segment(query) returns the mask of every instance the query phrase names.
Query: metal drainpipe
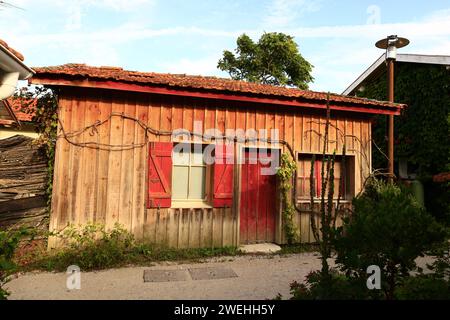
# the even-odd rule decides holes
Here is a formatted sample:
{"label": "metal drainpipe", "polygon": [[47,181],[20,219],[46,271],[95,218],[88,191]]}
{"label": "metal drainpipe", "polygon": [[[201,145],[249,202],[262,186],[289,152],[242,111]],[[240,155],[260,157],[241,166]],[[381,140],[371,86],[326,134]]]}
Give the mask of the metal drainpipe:
{"label": "metal drainpipe", "polygon": [[[388,153],[389,161],[388,165],[389,173],[389,182],[393,183],[394,177],[394,115],[389,115],[388,118],[389,123],[388,126]],[[388,80],[388,96],[389,102],[394,102],[394,70],[395,58],[387,58]]]}

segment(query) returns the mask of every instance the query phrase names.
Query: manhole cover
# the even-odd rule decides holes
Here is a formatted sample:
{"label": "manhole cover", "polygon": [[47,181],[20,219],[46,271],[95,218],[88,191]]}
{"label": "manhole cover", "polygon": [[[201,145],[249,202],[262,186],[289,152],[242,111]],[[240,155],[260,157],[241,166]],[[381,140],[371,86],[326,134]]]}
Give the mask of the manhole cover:
{"label": "manhole cover", "polygon": [[231,268],[227,267],[206,267],[204,268],[195,268],[189,269],[189,272],[193,280],[203,280],[222,279],[238,277],[237,275]]}
{"label": "manhole cover", "polygon": [[163,282],[180,281],[184,281],[188,280],[188,274],[186,270],[145,270],[144,273],[144,282]]}

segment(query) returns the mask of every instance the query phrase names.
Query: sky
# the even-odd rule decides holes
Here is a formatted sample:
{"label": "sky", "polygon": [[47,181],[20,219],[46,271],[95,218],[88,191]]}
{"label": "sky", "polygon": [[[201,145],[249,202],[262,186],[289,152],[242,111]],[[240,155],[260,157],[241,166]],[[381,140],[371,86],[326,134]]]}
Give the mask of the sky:
{"label": "sky", "polygon": [[221,58],[223,50],[235,50],[237,36],[246,33],[256,41],[265,32],[283,32],[293,36],[303,57],[315,66],[312,73],[315,80],[309,87],[313,90],[340,93],[384,52],[373,45],[376,41],[391,34],[408,38],[412,43],[398,52],[407,53],[436,54],[450,55],[450,0],[407,1],[363,0],[132,0],[5,0],[21,9],[3,6],[0,11],[0,38],[25,55],[25,63],[30,66],[46,66],[70,63],[83,63],[96,66],[119,66],[129,70],[228,77],[228,74],[217,69],[217,62]]}

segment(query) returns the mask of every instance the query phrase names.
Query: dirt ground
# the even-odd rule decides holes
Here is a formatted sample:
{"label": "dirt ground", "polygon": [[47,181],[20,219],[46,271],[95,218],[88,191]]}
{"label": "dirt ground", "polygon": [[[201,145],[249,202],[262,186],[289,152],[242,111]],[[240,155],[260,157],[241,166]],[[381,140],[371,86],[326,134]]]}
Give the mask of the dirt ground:
{"label": "dirt ground", "polygon": [[[247,256],[212,258],[203,263],[178,264],[174,263],[162,263],[149,267],[133,267],[93,272],[81,272],[81,289],[69,291],[66,287],[67,273],[31,273],[20,275],[6,285],[11,294],[8,299],[171,299],[233,299],[237,300],[256,299],[272,299],[280,292],[285,299],[289,297],[289,285],[293,280],[301,281],[310,271],[320,268],[320,262],[315,253],[304,253],[291,255],[273,256]],[[143,272],[150,269],[157,270],[179,270],[203,267],[214,267],[221,266],[231,267],[238,277],[225,279],[203,280],[191,280],[171,282],[143,282]]]}
{"label": "dirt ground", "polygon": [[[190,299],[206,300],[211,299],[243,300],[254,299],[273,299],[279,292],[285,300],[289,295],[289,285],[293,280],[302,281],[309,272],[320,268],[320,261],[316,253],[301,253],[303,254],[264,256],[245,256],[213,258],[201,263],[180,264],[176,263],[162,263],[149,267],[133,267],[93,272],[81,272],[81,290],[67,290],[66,283],[68,275],[64,273],[31,273],[20,275],[6,285],[11,294],[9,299],[129,299],[161,299],[165,300]],[[189,278],[183,281],[167,282],[144,282],[143,277],[144,270],[183,270],[202,267],[229,267],[236,273],[237,277],[225,279],[203,280],[193,280]],[[419,265],[423,266],[431,260],[424,258],[418,261]]]}

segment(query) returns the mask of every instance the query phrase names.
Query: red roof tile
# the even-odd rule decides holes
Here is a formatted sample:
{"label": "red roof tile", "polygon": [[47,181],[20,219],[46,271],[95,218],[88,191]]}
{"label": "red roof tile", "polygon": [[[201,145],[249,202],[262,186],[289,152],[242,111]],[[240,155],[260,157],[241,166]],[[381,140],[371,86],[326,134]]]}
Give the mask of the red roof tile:
{"label": "red roof tile", "polygon": [[[94,67],[83,64],[64,64],[66,65],[33,68],[36,72],[34,79],[44,78],[49,76],[53,77],[69,79],[82,79],[105,80],[138,84],[164,86],[173,88],[190,89],[198,89],[234,93],[270,96],[284,98],[301,98],[309,100],[325,101],[328,93],[267,85],[214,77],[197,76],[193,76],[182,74],[170,74],[130,71],[124,70],[118,67]],[[345,96],[336,94],[330,94],[330,100],[339,103],[347,103],[372,106],[377,107],[384,107],[388,109],[396,109],[404,107],[404,105],[361,98]]]}
{"label": "red roof tile", "polygon": [[24,61],[24,57],[21,53],[10,47],[8,45],[6,42],[0,39],[0,45],[2,45],[4,47],[11,53],[20,60],[23,61]]}
{"label": "red roof tile", "polygon": [[8,102],[12,110],[16,116],[19,121],[27,122],[31,122],[34,115],[37,101],[36,99],[25,99],[16,97],[12,97],[7,99]]}
{"label": "red roof tile", "polygon": [[441,183],[450,181],[450,172],[444,172],[446,173],[442,173],[433,176],[433,181],[437,183]]}

